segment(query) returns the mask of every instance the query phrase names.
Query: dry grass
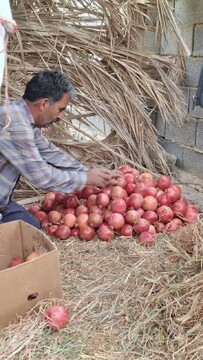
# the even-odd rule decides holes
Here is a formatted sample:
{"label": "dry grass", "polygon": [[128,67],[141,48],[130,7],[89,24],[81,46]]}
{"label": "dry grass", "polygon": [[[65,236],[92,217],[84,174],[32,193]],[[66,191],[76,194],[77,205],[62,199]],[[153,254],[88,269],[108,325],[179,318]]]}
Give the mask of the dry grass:
{"label": "dry grass", "polygon": [[198,360],[203,359],[202,350],[202,339],[203,335],[202,324],[202,301],[203,291],[202,268],[203,246],[203,225],[201,220],[195,224],[185,227],[171,237],[164,235],[160,235],[154,248],[148,250],[139,246],[134,239],[116,239],[110,243],[104,243],[95,239],[87,243],[73,238],[62,242],[55,240],[60,252],[60,263],[64,296],[64,302],[70,310],[71,317],[69,326],[59,332],[54,333],[47,329],[43,317],[43,311],[49,303],[54,301],[47,300],[41,303],[39,313],[29,314],[17,324],[10,326],[0,332],[0,348],[1,360],[13,359],[18,360],[38,359],[61,360],[66,359],[81,360],[85,359],[92,360],[138,360]]}

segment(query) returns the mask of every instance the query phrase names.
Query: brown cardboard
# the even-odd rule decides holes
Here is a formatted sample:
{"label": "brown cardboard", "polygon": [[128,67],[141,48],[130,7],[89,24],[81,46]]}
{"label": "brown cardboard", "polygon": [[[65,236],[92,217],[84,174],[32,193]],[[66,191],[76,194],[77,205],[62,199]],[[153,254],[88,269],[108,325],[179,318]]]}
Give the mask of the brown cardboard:
{"label": "brown cardboard", "polygon": [[[12,222],[0,225],[0,282],[1,286],[0,303],[0,329],[6,326],[11,322],[15,322],[19,315],[23,316],[40,301],[51,297],[56,298],[63,298],[60,276],[58,252],[56,246],[48,238],[45,234],[32,226],[21,221],[14,221]],[[12,268],[8,268],[11,259],[15,256],[26,257],[31,251],[40,251],[43,255],[34,260],[26,262]]]}

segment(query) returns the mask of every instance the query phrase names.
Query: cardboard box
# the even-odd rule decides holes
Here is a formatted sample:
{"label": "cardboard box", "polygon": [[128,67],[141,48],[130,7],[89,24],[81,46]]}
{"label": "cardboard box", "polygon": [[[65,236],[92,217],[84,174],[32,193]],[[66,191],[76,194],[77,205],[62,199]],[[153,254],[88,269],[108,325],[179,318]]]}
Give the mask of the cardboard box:
{"label": "cardboard box", "polygon": [[[63,298],[60,275],[58,251],[54,243],[52,243],[46,235],[32,226],[22,221],[14,221],[0,225],[0,282],[1,286],[0,303],[0,329],[6,326],[11,322],[17,321],[17,315],[25,315],[27,311],[33,308],[41,300],[49,298]],[[33,251],[40,251],[43,255],[34,260],[26,262],[14,267],[8,268],[11,260],[14,256],[25,257]]]}

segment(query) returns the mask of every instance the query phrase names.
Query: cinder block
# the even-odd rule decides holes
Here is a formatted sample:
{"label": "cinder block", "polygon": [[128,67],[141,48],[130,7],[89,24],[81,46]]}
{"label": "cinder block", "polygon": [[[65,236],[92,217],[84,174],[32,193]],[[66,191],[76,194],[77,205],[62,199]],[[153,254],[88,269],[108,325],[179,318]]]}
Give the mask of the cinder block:
{"label": "cinder block", "polygon": [[164,34],[162,34],[161,42],[160,53],[162,55],[174,55],[178,54],[178,51],[177,38],[174,32],[171,30]]}
{"label": "cinder block", "polygon": [[189,102],[189,115],[195,118],[203,119],[203,108],[202,108],[198,106],[194,107],[193,102],[193,98],[196,93],[196,89],[190,89]]}
{"label": "cinder block", "polygon": [[158,54],[160,53],[160,36],[157,40],[155,37],[155,31],[145,31],[144,34],[144,47],[146,51],[149,51]]}
{"label": "cinder block", "polygon": [[176,0],[175,3],[175,13],[179,20],[180,20],[181,24],[197,24],[202,23],[203,5],[203,1],[201,0]]}
{"label": "cinder block", "polygon": [[179,126],[176,122],[174,123],[166,123],[165,138],[174,142],[176,142],[183,145],[195,146],[196,138],[196,119],[192,118],[187,118],[189,119],[186,119],[183,125]]}
{"label": "cinder block", "polygon": [[183,96],[184,95],[186,102],[186,112],[189,113],[189,109],[190,93],[190,88],[182,86],[180,88],[182,92]]}
{"label": "cinder block", "polygon": [[203,56],[203,24],[199,25],[197,25],[195,26],[194,37],[194,48],[193,55],[196,56]]}
{"label": "cinder block", "polygon": [[203,178],[203,152],[197,150],[189,147],[185,147],[183,150],[183,170],[190,173],[195,175],[199,177],[199,178]]}
{"label": "cinder block", "polygon": [[157,8],[155,7],[150,7],[152,8],[148,8],[147,15],[148,17],[146,19],[146,25],[149,26],[156,26],[157,18]]}
{"label": "cinder block", "polygon": [[156,124],[157,112],[155,109],[151,114],[150,116],[153,126],[156,127]]}
{"label": "cinder block", "polygon": [[183,146],[182,146],[179,144],[166,139],[160,138],[159,141],[160,145],[169,153],[176,156],[177,158],[176,166],[182,169],[183,165]]}
{"label": "cinder block", "polygon": [[156,119],[155,126],[160,136],[161,136],[165,137],[165,133],[166,121],[162,116],[159,111],[158,111]]}
{"label": "cinder block", "polygon": [[197,120],[197,124],[196,139],[196,148],[203,151],[203,120],[199,120],[201,119]]}
{"label": "cinder block", "polygon": [[193,87],[197,87],[198,85],[201,69],[203,63],[203,59],[201,59],[189,57],[185,59],[186,72],[185,75],[185,86]]}
{"label": "cinder block", "polygon": [[[173,29],[170,29],[172,30],[167,33],[166,32],[166,36],[162,36],[161,44],[161,48],[160,50],[161,54],[165,55],[178,54],[180,45],[179,46],[179,41],[176,36]],[[190,51],[190,53],[192,53],[193,47],[193,31],[194,33],[193,25],[188,25],[184,26],[179,26],[180,32],[183,39],[185,43]]]}

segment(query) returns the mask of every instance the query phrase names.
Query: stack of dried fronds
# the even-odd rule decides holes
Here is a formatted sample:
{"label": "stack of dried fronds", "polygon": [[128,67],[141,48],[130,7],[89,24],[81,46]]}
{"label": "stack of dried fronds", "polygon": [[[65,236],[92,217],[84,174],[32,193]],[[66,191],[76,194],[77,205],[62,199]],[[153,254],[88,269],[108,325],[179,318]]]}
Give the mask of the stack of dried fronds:
{"label": "stack of dried fronds", "polygon": [[[8,52],[10,97],[15,98],[22,95],[26,82],[35,73],[43,68],[60,69],[70,77],[78,92],[78,99],[65,118],[64,122],[57,130],[52,128],[48,134],[56,143],[72,153],[82,162],[92,164],[112,166],[128,162],[142,168],[165,173],[169,171],[165,156],[157,140],[157,134],[153,124],[154,116],[157,110],[169,121],[176,120],[180,125],[185,115],[185,103],[183,95],[177,84],[182,75],[181,64],[178,58],[160,56],[145,51],[143,46],[144,32],[148,30],[156,30],[157,37],[171,25],[177,35],[177,40],[181,40],[171,9],[165,0],[106,1],[66,0],[51,1],[11,0],[13,15],[18,25],[18,33],[11,38]],[[88,127],[89,121],[94,115],[98,115],[113,131],[104,139],[95,139],[96,129],[90,131],[78,128],[89,141],[78,141],[74,135],[77,124],[72,120],[77,119]],[[157,13],[157,24],[153,26],[152,14]],[[183,50],[185,44],[181,42]]]}
{"label": "stack of dried fronds", "polygon": [[203,242],[203,225],[201,220],[196,224],[187,226],[172,236],[159,236],[155,248],[147,250],[139,246],[134,239],[117,239],[109,243],[104,243],[96,239],[88,243],[75,239],[70,239],[64,242],[56,241],[61,254],[61,270],[65,304],[70,311],[71,317],[69,325],[58,333],[53,333],[47,329],[43,315],[44,309],[56,300],[41,302],[39,313],[29,314],[17,324],[8,327],[0,332],[0,360],[16,359],[59,360],[80,360],[84,359],[93,360],[97,359],[108,360],[202,360],[203,316],[203,278],[202,274]]}

